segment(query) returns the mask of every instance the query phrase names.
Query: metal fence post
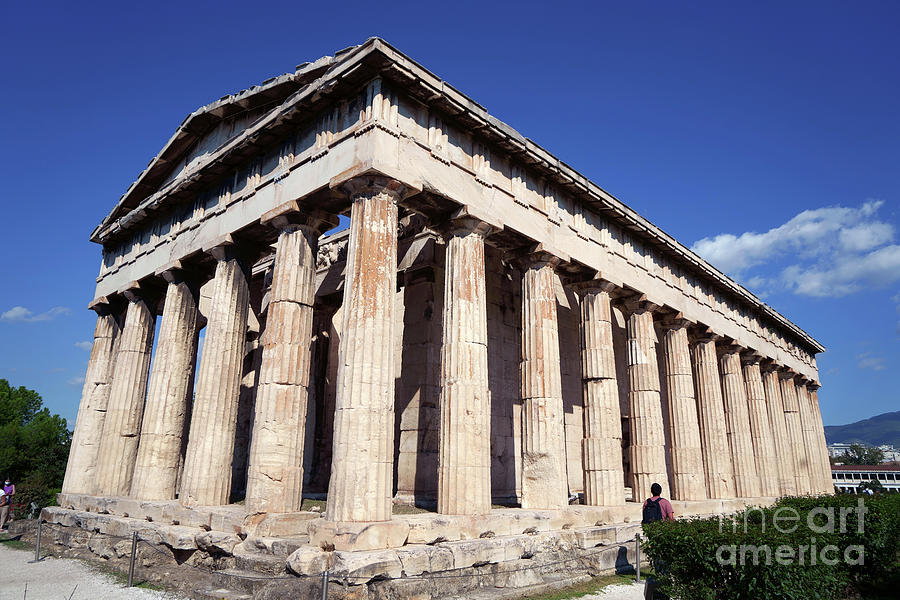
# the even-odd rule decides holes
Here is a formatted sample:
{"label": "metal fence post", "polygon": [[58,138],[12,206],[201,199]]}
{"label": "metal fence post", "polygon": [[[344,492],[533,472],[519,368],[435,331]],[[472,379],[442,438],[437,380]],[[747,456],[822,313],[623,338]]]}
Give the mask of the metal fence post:
{"label": "metal fence post", "polygon": [[36,535],[36,544],[35,551],[34,560],[29,562],[35,563],[41,560],[40,554],[41,536],[41,531],[42,521],[39,517]]}
{"label": "metal fence post", "polygon": [[640,542],[640,534],[636,534],[635,540],[636,570],[636,581],[639,583],[641,580],[641,565]]}
{"label": "metal fence post", "polygon": [[329,572],[327,569],[323,572],[322,577],[321,600],[327,600],[329,580]]}
{"label": "metal fence post", "polygon": [[130,561],[128,575],[127,583],[127,587],[132,587],[133,581],[134,570],[136,557],[136,550],[138,538],[135,530],[132,536],[132,541]]}

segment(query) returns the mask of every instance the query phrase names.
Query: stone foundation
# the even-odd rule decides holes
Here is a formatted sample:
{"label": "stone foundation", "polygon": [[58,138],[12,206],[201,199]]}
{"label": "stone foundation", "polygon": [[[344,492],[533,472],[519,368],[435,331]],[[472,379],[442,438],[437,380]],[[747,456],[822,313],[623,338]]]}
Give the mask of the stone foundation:
{"label": "stone foundation", "polygon": [[[105,561],[116,568],[127,569],[132,533],[136,531],[140,540],[137,566],[141,578],[174,586],[195,597],[263,598],[270,599],[319,593],[322,573],[328,568],[331,579],[329,598],[444,598],[467,593],[479,588],[497,588],[510,591],[634,568],[634,535],[640,532],[640,504],[630,503],[617,507],[570,506],[562,510],[495,509],[481,516],[458,516],[429,513],[396,516],[367,532],[338,532],[317,512],[273,514],[250,513],[241,505],[186,508],[175,502],[142,502],[129,499],[60,494],[60,506],[43,509],[42,548],[54,554]],[[672,502],[678,517],[731,513],[746,506],[771,504],[773,498]],[[26,522],[17,522],[13,531],[28,535]]]}

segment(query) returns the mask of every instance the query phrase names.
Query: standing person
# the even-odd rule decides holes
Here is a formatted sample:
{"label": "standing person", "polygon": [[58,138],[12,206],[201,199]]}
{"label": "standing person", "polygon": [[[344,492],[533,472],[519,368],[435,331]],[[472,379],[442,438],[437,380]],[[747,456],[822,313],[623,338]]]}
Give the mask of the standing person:
{"label": "standing person", "polygon": [[643,505],[643,511],[642,524],[648,523],[660,520],[675,520],[674,511],[670,502],[666,499],[661,497],[662,490],[661,485],[654,482],[651,486],[651,497],[646,500]]}
{"label": "standing person", "polygon": [[0,529],[6,528],[10,511],[15,493],[15,485],[11,483],[11,479],[7,476],[2,489],[3,494],[0,498]]}
{"label": "standing person", "polygon": [[[642,524],[646,524],[662,520],[670,521],[674,521],[675,517],[673,507],[669,501],[661,496],[662,489],[660,484],[654,483],[650,487],[651,497],[644,502],[642,509]],[[645,600],[654,600],[667,597],[657,590],[659,585],[655,577],[648,576],[646,580],[644,596]],[[657,574],[661,573],[664,568],[662,561],[654,561],[654,568]]]}

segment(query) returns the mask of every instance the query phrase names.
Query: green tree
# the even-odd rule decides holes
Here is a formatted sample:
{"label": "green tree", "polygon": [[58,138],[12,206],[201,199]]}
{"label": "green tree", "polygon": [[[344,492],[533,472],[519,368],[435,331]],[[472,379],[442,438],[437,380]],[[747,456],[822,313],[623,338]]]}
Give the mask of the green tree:
{"label": "green tree", "polygon": [[877,448],[867,447],[860,444],[851,444],[850,448],[839,457],[839,461],[847,465],[876,465],[882,462],[884,455],[883,451]]}
{"label": "green tree", "polygon": [[65,419],[42,407],[42,398],[36,391],[21,387],[12,387],[6,379],[0,379],[0,478],[9,476],[16,485],[15,505],[26,505],[33,501],[42,506],[52,503],[54,494],[62,486],[71,439]]}
{"label": "green tree", "polygon": [[881,493],[885,491],[884,486],[878,481],[873,479],[869,481],[860,483],[858,486],[858,491],[863,492],[866,490],[870,490],[874,493]]}

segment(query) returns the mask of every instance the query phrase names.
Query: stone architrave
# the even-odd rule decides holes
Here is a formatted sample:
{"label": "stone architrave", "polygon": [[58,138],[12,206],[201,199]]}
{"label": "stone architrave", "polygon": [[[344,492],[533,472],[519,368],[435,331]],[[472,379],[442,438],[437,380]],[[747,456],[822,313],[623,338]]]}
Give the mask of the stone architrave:
{"label": "stone architrave", "polygon": [[242,371],[246,343],[249,309],[248,269],[238,255],[237,249],[231,245],[219,245],[209,251],[217,262],[204,343],[196,384],[196,390],[182,476],[179,500],[187,506],[228,504],[231,487],[232,467]]}
{"label": "stone architrave", "polygon": [[720,366],[724,401],[727,432],[734,471],[735,491],[738,498],[754,498],[760,496],[760,483],[754,453],[746,388],[743,377],[739,350],[734,348],[726,348],[720,358]]}
{"label": "stone architrave", "polygon": [[762,375],[774,445],[779,489],[779,496],[792,496],[797,494],[796,490],[793,453],[785,419],[784,407],[777,369],[775,363],[769,363],[763,368]]}
{"label": "stone architrave", "polygon": [[280,230],[275,252],[266,323],[262,336],[262,354],[256,398],[247,481],[246,505],[249,511],[282,513],[300,511],[302,499],[303,458],[309,390],[310,362],[313,339],[313,317],[315,298],[315,268],[319,235],[335,222],[322,216],[292,213],[264,216],[263,221],[270,222]]}
{"label": "stone architrave", "polygon": [[486,305],[484,239],[493,227],[470,216],[453,220],[447,235],[443,315],[443,330],[437,510],[440,514],[472,515],[489,513],[491,508],[491,458],[490,437],[491,414],[488,368],[487,309]]}
{"label": "stone architrave", "polygon": [[186,420],[190,415],[198,339],[198,291],[180,270],[169,270],[162,274],[168,283],[142,424],[140,439],[131,488],[131,496],[141,500],[173,500],[176,496],[178,471],[180,464]]}
{"label": "stone architrave", "polygon": [[615,506],[625,504],[621,417],[613,342],[613,318],[610,303],[610,293],[614,288],[613,284],[599,279],[573,285],[580,292],[582,377],[584,412],[584,436],[582,442],[582,461],[584,473],[584,504],[595,506]]}
{"label": "stone architrave", "polygon": [[667,399],[669,422],[669,454],[671,469],[672,498],[678,500],[702,500],[707,499],[700,432],[688,337],[688,321],[677,318],[665,320],[664,350]]}
{"label": "stone architrave", "polygon": [[568,505],[568,487],[566,474],[563,406],[555,284],[557,276],[554,270],[560,259],[540,250],[529,257],[522,276],[522,335],[521,386],[523,403],[522,480],[522,509],[560,509]]}
{"label": "stone architrave", "polygon": [[810,493],[817,494],[823,488],[821,464],[821,460],[818,451],[818,441],[811,407],[804,378],[797,378],[795,382],[800,418],[803,443],[802,448],[805,453],[808,466],[808,474],[810,485]]}
{"label": "stone architrave", "polygon": [[692,348],[694,376],[696,385],[698,416],[700,425],[701,445],[706,482],[706,489],[710,499],[730,499],[735,497],[734,474],[728,440],[724,406],[721,387],[716,345],[717,336],[706,333],[702,333],[697,336]]}
{"label": "stone architrave", "polygon": [[627,323],[627,372],[629,381],[628,396],[630,412],[630,428],[631,440],[630,449],[633,498],[637,499],[649,495],[652,483],[659,483],[662,487],[662,496],[671,497],[666,462],[665,435],[661,399],[659,368],[656,350],[657,338],[654,325],[653,312],[657,306],[647,302],[630,302],[626,307],[629,313]]}
{"label": "stone architrave", "polygon": [[751,435],[758,476],[760,481],[760,495],[767,497],[777,497],[780,493],[780,488],[774,440],[767,408],[765,392],[760,369],[760,357],[755,354],[750,354],[743,361],[743,372],[746,390],[749,412]]}
{"label": "stone architrave", "polygon": [[390,520],[394,447],[395,354],[393,350],[397,252],[398,202],[405,191],[404,185],[394,180],[375,176],[355,178],[346,184],[352,200],[343,305],[343,323],[339,351],[331,475],[329,483],[326,519],[333,522],[377,522]]}
{"label": "stone architrave", "polygon": [[72,494],[90,494],[95,495],[99,492],[97,474],[99,451],[109,398],[121,328],[117,316],[107,303],[98,303],[92,307],[98,314],[91,353],[88,365],[80,404],[73,435],[62,492]]}
{"label": "stone architrave", "polygon": [[791,455],[794,465],[794,486],[797,495],[808,495],[811,491],[809,473],[809,466],[806,453],[803,447],[804,442],[797,394],[793,379],[795,374],[788,370],[779,372],[786,427],[791,450]]}
{"label": "stone architrave", "polygon": [[138,446],[149,373],[155,325],[155,311],[142,292],[132,288],[124,293],[128,303],[126,314],[116,357],[116,363],[99,452],[98,465],[98,478],[101,494],[109,496],[127,496],[130,492],[132,478]]}
{"label": "stone architrave", "polygon": [[808,383],[807,388],[813,414],[813,420],[816,427],[816,436],[819,449],[820,459],[820,466],[822,474],[822,486],[821,493],[826,494],[834,494],[834,485],[832,475],[832,471],[822,417],[818,400],[817,391],[820,386],[816,383]]}

